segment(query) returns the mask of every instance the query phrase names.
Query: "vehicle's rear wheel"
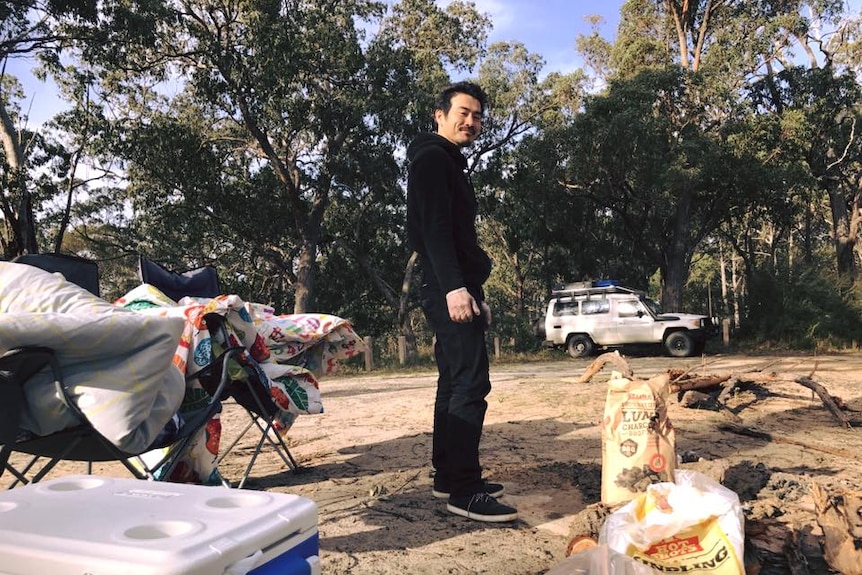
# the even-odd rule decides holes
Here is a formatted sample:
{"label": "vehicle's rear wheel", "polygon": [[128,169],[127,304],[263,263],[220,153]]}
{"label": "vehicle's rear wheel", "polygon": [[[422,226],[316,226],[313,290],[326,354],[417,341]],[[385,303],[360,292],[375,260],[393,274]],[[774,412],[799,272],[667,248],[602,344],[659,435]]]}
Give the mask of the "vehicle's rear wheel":
{"label": "vehicle's rear wheel", "polygon": [[665,341],[665,347],[670,355],[676,357],[689,357],[695,353],[695,345],[693,339],[689,333],[684,331],[678,331],[670,334]]}
{"label": "vehicle's rear wheel", "polygon": [[579,358],[586,357],[592,354],[594,349],[594,343],[587,335],[570,335],[567,341],[567,351],[570,356],[574,358]]}

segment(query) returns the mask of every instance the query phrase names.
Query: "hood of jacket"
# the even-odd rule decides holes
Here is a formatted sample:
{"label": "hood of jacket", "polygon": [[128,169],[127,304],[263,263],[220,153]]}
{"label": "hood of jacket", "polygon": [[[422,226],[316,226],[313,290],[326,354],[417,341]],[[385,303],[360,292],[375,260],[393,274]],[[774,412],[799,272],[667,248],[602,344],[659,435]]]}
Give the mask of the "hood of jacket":
{"label": "hood of jacket", "polygon": [[424,132],[419,134],[412,140],[407,149],[407,159],[412,162],[425,151],[432,147],[439,147],[446,151],[463,170],[467,167],[467,161],[465,157],[462,153],[460,147],[441,136],[435,133],[428,132]]}

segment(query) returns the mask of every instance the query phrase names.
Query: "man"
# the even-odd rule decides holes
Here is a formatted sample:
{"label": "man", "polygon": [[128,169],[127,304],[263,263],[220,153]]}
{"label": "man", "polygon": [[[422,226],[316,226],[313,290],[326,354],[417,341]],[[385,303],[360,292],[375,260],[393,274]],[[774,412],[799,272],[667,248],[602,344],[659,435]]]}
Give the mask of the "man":
{"label": "man", "polygon": [[433,429],[432,462],[435,469],[433,496],[448,499],[447,508],[450,512],[476,520],[494,522],[511,521],[517,518],[517,511],[495,499],[503,494],[503,485],[483,481],[478,450],[487,404],[485,398],[491,390],[485,332],[491,321],[490,309],[485,302],[482,286],[490,275],[491,261],[479,245],[475,227],[477,204],[473,187],[465,171],[468,162],[459,149],[473,143],[480,133],[486,95],[479,86],[465,81],[448,86],[436,98],[434,114],[438,132],[419,134],[408,147],[408,230],[410,245],[419,254],[423,278],[421,292],[423,312],[436,336],[435,355],[438,370]]}

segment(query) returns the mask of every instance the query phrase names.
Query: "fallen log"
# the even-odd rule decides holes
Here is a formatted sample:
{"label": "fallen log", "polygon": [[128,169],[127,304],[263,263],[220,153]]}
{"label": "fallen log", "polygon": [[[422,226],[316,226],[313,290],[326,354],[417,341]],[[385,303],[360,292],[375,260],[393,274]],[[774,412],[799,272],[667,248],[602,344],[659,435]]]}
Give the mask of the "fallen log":
{"label": "fallen log", "polygon": [[824,555],[829,566],[844,575],[862,575],[862,492],[847,492],[830,494],[817,483],[810,485],[817,515],[817,521],[824,533]]}
{"label": "fallen log", "polygon": [[605,353],[596,358],[585,371],[583,375],[576,381],[579,383],[586,383],[590,381],[595,374],[602,370],[607,363],[612,363],[619,369],[623,377],[631,379],[634,375],[633,371],[618,350],[613,352]]}
{"label": "fallen log", "polygon": [[717,386],[723,384],[732,378],[731,374],[725,375],[708,375],[691,377],[675,381],[670,384],[670,393],[676,393]]}
{"label": "fallen log", "polygon": [[852,428],[853,424],[848,416],[840,409],[835,400],[824,387],[806,376],[797,378],[794,381],[815,392],[820,398],[824,405],[838,421],[848,428]]}
{"label": "fallen log", "polygon": [[728,373],[724,374],[709,374],[686,377],[679,377],[671,382],[670,391],[673,393],[696,389],[700,389],[717,386],[728,387],[732,388],[743,383],[769,383],[783,381],[774,373],[747,372],[739,374]]}
{"label": "fallen log", "polygon": [[748,383],[770,384],[768,383],[794,382],[813,391],[820,399],[832,416],[844,427],[851,428],[862,426],[861,422],[851,418],[842,410],[843,402],[840,398],[832,396],[825,387],[812,379],[811,375],[798,377],[792,380],[782,379],[775,373],[748,372],[743,374],[701,375],[675,381],[671,386],[671,393],[679,393],[692,390],[721,386],[722,390],[717,398],[718,403],[724,405],[733,389]]}

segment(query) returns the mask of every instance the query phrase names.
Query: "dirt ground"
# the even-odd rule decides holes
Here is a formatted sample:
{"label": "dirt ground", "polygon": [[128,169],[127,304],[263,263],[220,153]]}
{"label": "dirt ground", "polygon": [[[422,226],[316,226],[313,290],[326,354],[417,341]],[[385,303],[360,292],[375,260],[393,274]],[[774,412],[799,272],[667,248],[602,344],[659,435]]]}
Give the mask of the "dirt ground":
{"label": "dirt ground", "polygon": [[[325,414],[300,417],[288,434],[292,453],[303,469],[291,472],[272,454],[264,451],[246,488],[296,493],[318,503],[322,572],[335,575],[466,574],[524,575],[544,573],[564,560],[575,517],[600,501],[602,454],[600,425],[612,366],[608,365],[587,383],[577,383],[593,359],[561,359],[555,362],[491,365],[492,386],[480,455],[487,478],[506,484],[505,502],[519,508],[520,520],[507,524],[485,524],[450,515],[443,501],[431,497],[430,436],[435,374],[333,376],[320,381]],[[638,379],[675,369],[707,374],[754,372],[774,373],[778,381],[746,385],[727,403],[743,425],[771,434],[771,440],[745,436],[718,428],[728,417],[715,410],[683,407],[673,395],[668,414],[676,430],[676,446],[681,468],[696,469],[721,481],[741,497],[746,523],[746,563],[749,574],[789,573],[781,547],[788,532],[797,537],[809,574],[831,573],[820,549],[823,540],[809,488],[815,482],[829,489],[862,489],[858,460],[862,439],[859,431],[842,427],[811,391],[792,381],[806,375],[843,400],[847,415],[858,420],[862,409],[862,352],[816,356],[714,355],[685,359],[623,355]],[[248,462],[248,445],[245,441],[221,464],[222,475],[236,482]],[[245,414],[228,405],[223,415],[223,446],[241,426]]]}

